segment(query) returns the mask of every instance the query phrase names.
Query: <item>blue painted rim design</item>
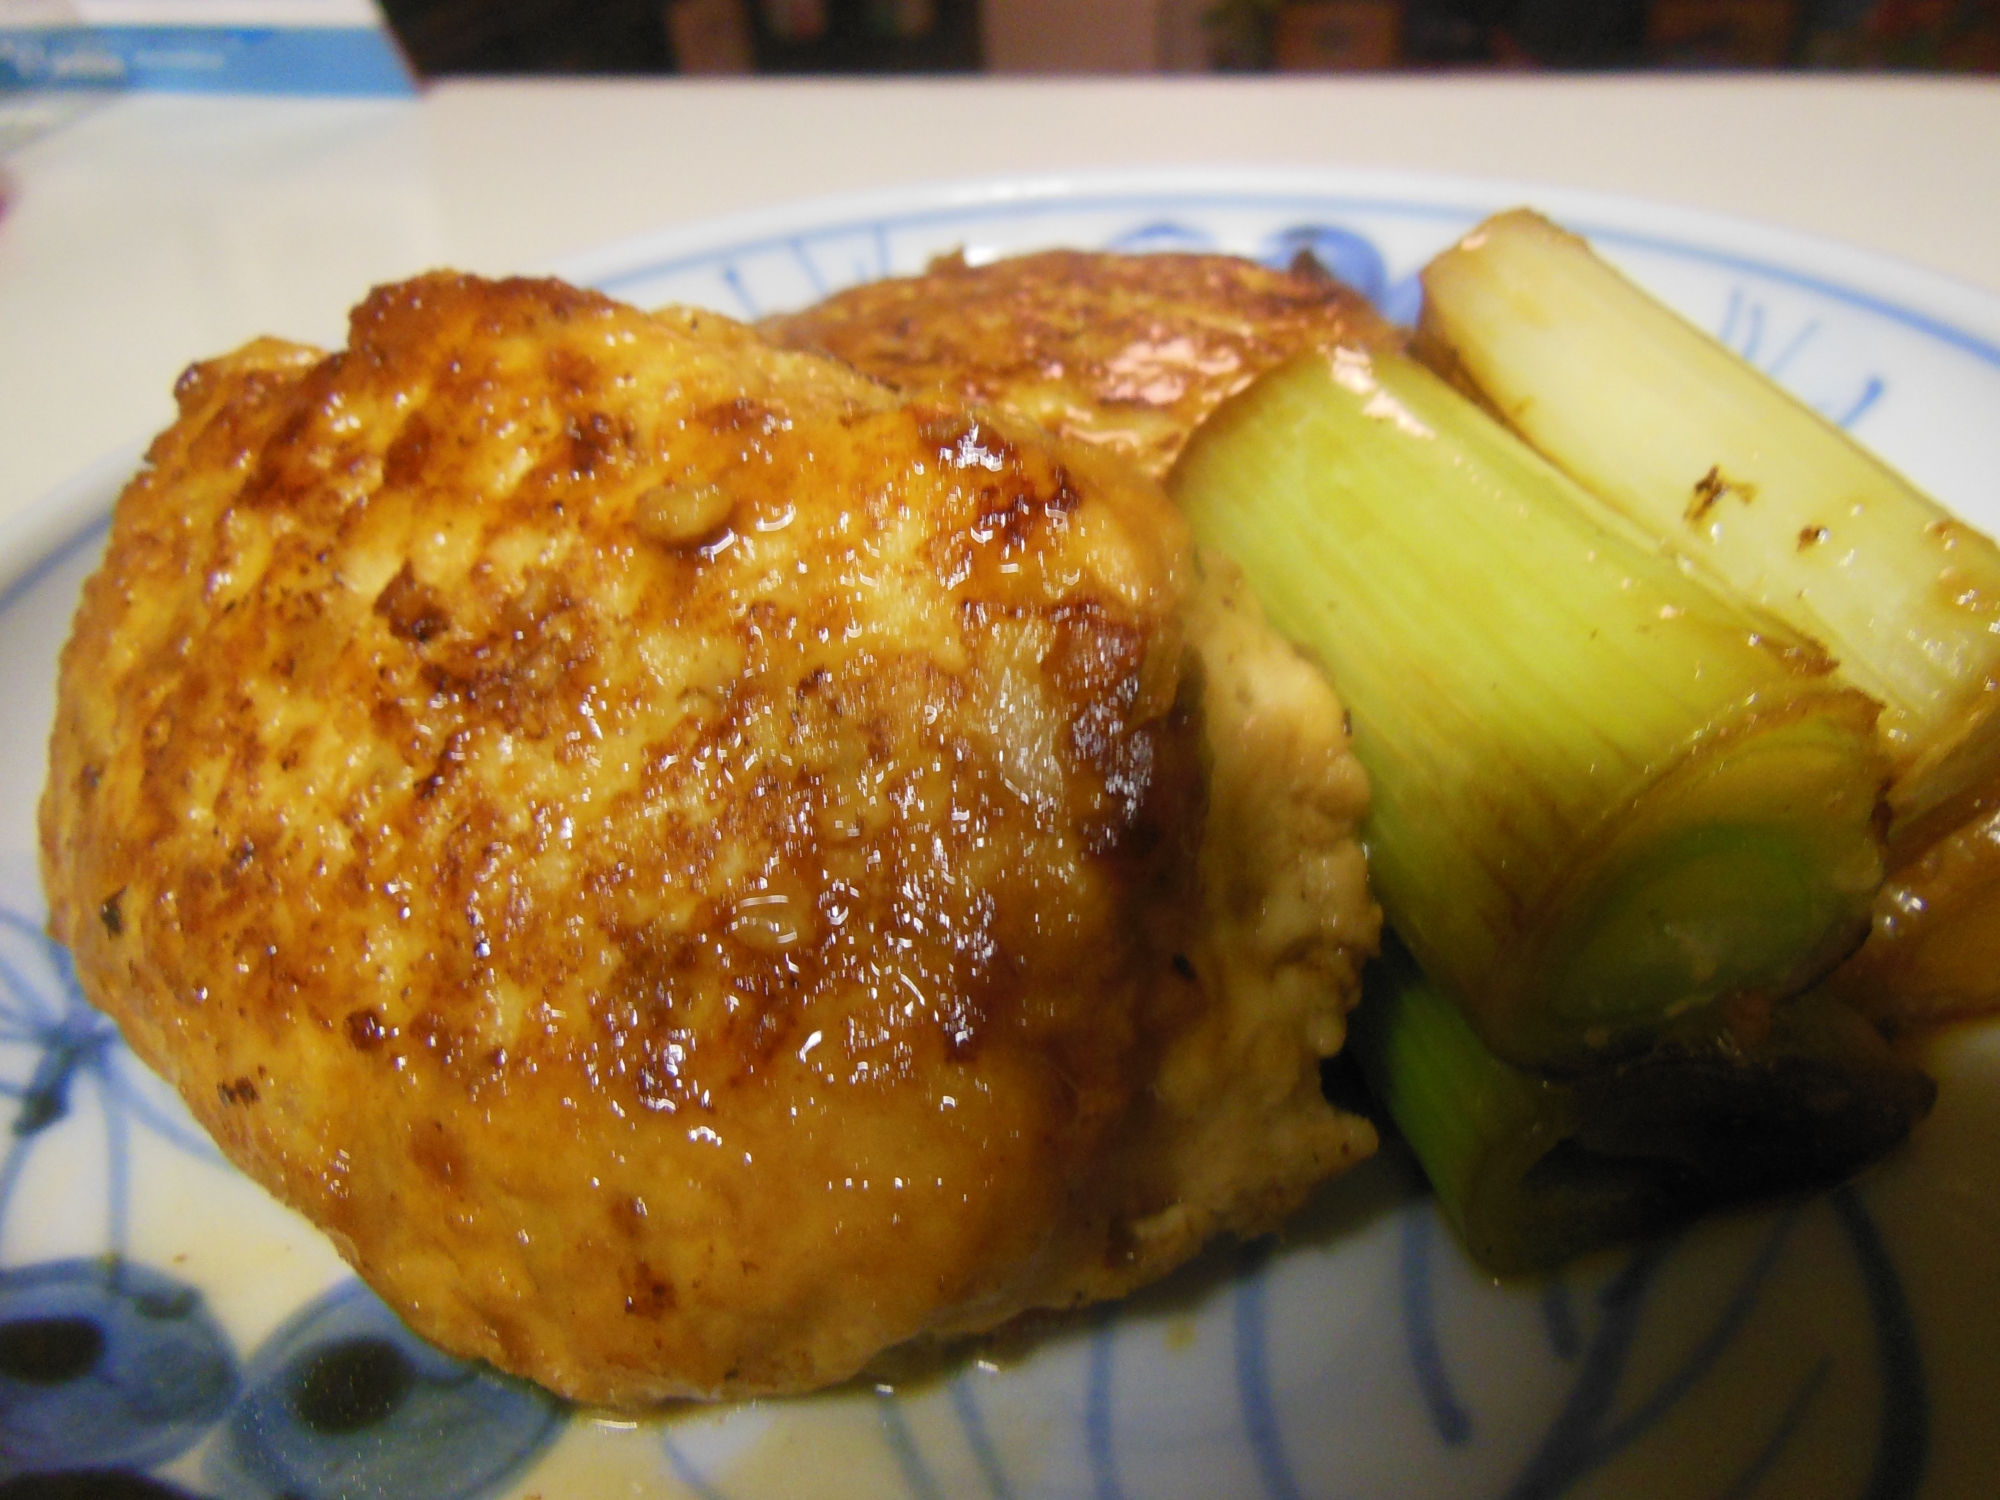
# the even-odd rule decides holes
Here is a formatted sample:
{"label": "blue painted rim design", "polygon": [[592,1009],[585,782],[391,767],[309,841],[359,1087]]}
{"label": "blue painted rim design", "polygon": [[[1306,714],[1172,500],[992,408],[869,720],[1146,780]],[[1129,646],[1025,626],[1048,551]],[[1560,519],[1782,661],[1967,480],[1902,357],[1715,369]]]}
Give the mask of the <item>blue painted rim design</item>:
{"label": "blue painted rim design", "polygon": [[[1087,191],[972,202],[886,214],[848,215],[834,202],[806,228],[749,235],[638,262],[588,278],[600,289],[616,296],[621,287],[750,256],[796,248],[802,239],[883,233],[949,223],[1100,212],[1151,216],[1170,211],[1232,210],[1298,214],[1374,214],[1450,224],[1471,224],[1517,198],[1510,194],[1429,202],[1364,193],[1206,189],[1194,191]],[[2000,336],[1976,331],[1873,291],[1764,257],[1621,224],[1615,211],[1603,218],[1565,217],[1566,226],[1594,240],[1634,250],[1665,254],[1760,277],[1817,294],[1893,321],[2000,368]]]}

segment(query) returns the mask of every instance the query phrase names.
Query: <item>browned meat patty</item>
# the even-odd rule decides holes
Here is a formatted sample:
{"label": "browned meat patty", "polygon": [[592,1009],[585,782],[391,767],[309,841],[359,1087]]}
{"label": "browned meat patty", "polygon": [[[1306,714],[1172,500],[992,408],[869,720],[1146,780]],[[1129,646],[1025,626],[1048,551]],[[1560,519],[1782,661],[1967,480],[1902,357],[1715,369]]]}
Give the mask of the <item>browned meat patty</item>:
{"label": "browned meat patty", "polygon": [[1053,251],[973,266],[956,257],[939,260],[923,275],[860,285],[795,314],[769,318],[760,327],[785,346],[826,353],[905,391],[942,390],[974,402],[1007,408],[1065,437],[1109,449],[1159,477],[1166,472],[1195,427],[1230,395],[1301,349],[1339,342],[1372,344],[1396,337],[1359,295],[1315,268],[1278,272],[1247,260],[1224,256]]}
{"label": "browned meat patty", "polygon": [[431,276],[373,294],[335,355],[266,340],[187,373],[180,413],[124,496],[65,654],[41,836],[54,933],[74,950],[82,983],[244,1169],[311,1217],[420,1333],[588,1401],[800,1390],[847,1377],[888,1344],[1122,1292],[1184,1258],[1216,1229],[1265,1230],[1373,1137],[1320,1099],[1317,1060],[1336,1049],[1376,923],[1352,834],[1366,795],[1324,682],[1270,634],[1230,574],[1195,567],[1180,522],[1150,481],[1016,422],[887,389],[705,313],[642,313],[556,283]]}

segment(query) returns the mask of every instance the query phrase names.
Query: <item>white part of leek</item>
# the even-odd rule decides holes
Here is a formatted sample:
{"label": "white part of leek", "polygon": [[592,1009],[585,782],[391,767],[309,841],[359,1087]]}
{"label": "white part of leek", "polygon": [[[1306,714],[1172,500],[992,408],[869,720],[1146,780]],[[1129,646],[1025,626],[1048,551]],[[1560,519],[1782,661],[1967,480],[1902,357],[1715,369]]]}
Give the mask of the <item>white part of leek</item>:
{"label": "white part of leek", "polygon": [[1420,347],[1580,483],[1732,589],[1828,647],[1847,679],[1885,704],[1880,727],[1897,772],[1889,794],[1898,832],[2000,774],[2000,550],[1743,359],[1637,288],[1577,239],[1525,210],[1492,218],[1427,267]]}

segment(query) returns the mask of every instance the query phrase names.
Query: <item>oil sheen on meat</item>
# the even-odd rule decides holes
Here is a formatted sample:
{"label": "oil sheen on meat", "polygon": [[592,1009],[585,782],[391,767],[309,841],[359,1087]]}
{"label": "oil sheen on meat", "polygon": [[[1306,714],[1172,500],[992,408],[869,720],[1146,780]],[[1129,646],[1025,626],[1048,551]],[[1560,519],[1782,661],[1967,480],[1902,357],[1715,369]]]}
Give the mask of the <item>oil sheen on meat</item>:
{"label": "oil sheen on meat", "polygon": [[1120,1293],[1172,1267],[1218,1230],[1264,1231],[1374,1138],[1320,1097],[1318,1059],[1336,1050],[1376,924],[1352,834],[1366,797],[1325,684],[1267,630],[1228,571],[1195,567],[1179,519],[1145,476],[1008,419],[889,389],[704,312],[645,313],[554,283],[436,275],[376,292],[335,355],[267,340],[188,371],[172,426],[124,495],[65,653],[41,838],[52,920],[87,989],[243,1168],[314,1221],[419,1333],[583,1400],[619,1403],[806,1389],[850,1376],[886,1346]]}
{"label": "oil sheen on meat", "polygon": [[939,259],[922,275],[860,284],[797,313],[772,317],[759,326],[777,343],[832,355],[903,390],[945,390],[959,398],[1009,409],[1059,435],[1106,449],[1162,478],[1198,423],[1258,376],[1303,349],[1342,342],[1372,344],[1396,337],[1362,297],[1308,261],[1288,272],[1221,255],[1100,253],[1056,250],[972,266],[959,256]]}

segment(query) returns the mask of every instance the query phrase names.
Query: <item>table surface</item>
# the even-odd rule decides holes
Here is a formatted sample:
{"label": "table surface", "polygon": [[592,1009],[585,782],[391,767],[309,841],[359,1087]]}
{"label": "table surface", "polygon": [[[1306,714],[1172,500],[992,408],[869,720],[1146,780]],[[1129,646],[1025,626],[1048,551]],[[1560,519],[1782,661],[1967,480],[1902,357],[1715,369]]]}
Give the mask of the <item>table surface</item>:
{"label": "table surface", "polygon": [[111,98],[7,157],[0,244],[0,523],[19,516],[56,484],[170,420],[172,381],[187,362],[268,332],[319,342],[339,339],[344,312],[371,284],[442,264],[489,273],[540,269],[568,254],[645,230],[808,196],[952,177],[1173,163],[1405,168],[1616,192],[1739,215],[1848,241],[2000,292],[2000,84],[1932,79],[1792,77],[1445,77],[1391,79],[801,82],[454,81],[411,101],[308,101],[137,95]]}

